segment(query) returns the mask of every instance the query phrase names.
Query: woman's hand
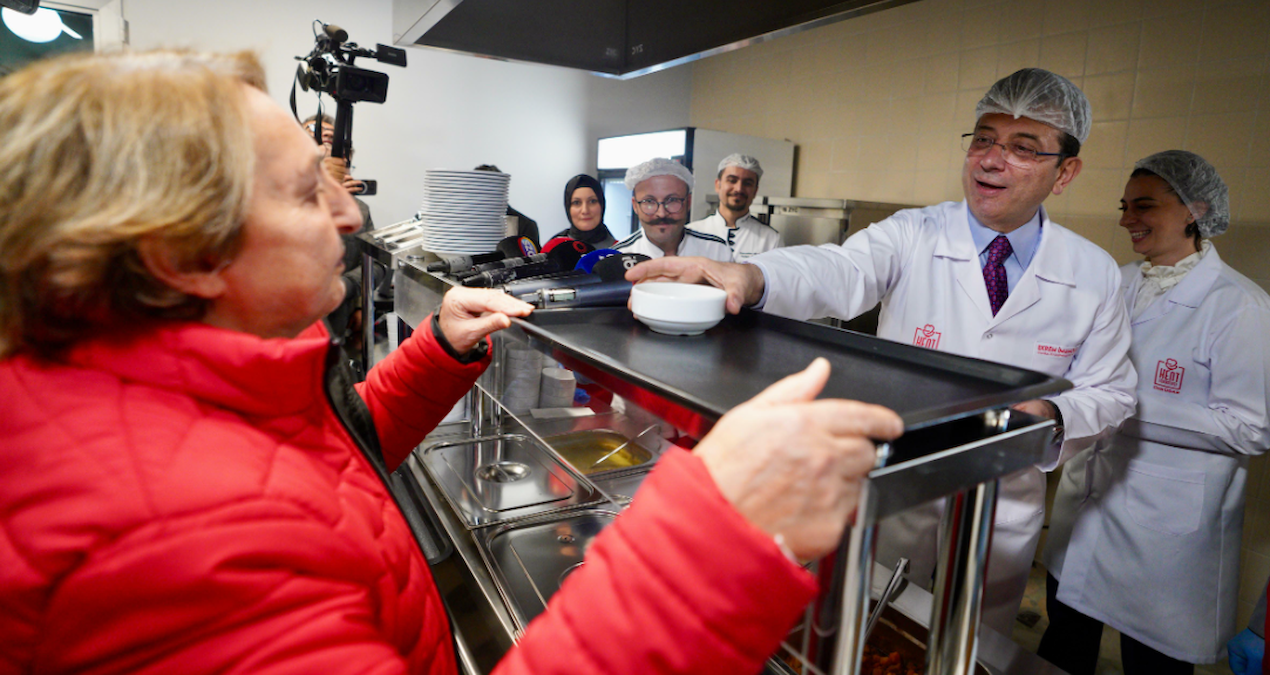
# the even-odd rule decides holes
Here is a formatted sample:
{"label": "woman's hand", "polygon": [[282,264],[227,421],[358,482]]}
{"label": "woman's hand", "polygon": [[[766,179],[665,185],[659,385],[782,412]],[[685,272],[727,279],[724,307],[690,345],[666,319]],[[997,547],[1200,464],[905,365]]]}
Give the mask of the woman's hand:
{"label": "woman's hand", "polygon": [[694,450],[706,465],[722,494],[753,524],[774,536],[778,535],[799,560],[815,560],[834,549],[856,510],[861,479],[875,464],[876,450],[873,440],[892,440],[903,432],[902,420],[892,411],[879,406],[844,400],[814,400],[828,379],[830,368],[826,359],[818,358],[805,370],[782,379],[724,416]]}
{"label": "woman's hand", "polygon": [[671,256],[643,262],[633,267],[626,273],[625,278],[633,283],[648,281],[663,281],[713,285],[727,292],[726,308],[729,313],[737,314],[743,306],[756,304],[763,296],[765,283],[762,271],[755,265],[719,262],[703,257],[689,257]]}
{"label": "woman's hand", "polygon": [[527,315],[534,309],[531,304],[518,300],[500,291],[486,289],[455,287],[446,293],[437,312],[439,326],[446,339],[458,354],[466,354],[490,333],[507,328],[511,324],[509,316],[521,317]]}

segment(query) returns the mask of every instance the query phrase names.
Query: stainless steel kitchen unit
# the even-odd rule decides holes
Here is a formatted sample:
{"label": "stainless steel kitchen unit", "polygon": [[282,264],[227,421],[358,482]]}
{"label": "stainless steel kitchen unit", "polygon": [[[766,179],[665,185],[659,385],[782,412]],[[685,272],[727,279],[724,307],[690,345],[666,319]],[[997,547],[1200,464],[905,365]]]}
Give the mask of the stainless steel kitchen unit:
{"label": "stainless steel kitchen unit", "polygon": [[[834,373],[822,396],[860,399],[893,408],[905,421],[906,435],[878,448],[876,465],[863,486],[858,513],[839,550],[811,567],[824,589],[768,668],[773,673],[840,674],[858,673],[873,576],[874,525],[882,518],[936,498],[948,499],[934,596],[912,603],[917,588],[906,591],[908,617],[930,628],[926,673],[1029,673],[1058,672],[979,625],[979,606],[998,477],[1042,461],[1053,423],[1010,410],[1009,404],[1058,392],[1071,385],[1039,373],[913,347],[823,326],[750,312],[728,317],[704,335],[686,338],[655,334],[634,320],[626,308],[541,310],[502,333],[498,339],[522,341],[629,403],[625,411],[551,420],[512,414],[498,406],[504,374],[499,357],[477,384],[467,421],[438,430],[399,471],[424,514],[414,519],[432,528],[419,537],[440,539],[431,549],[454,551],[434,563],[434,572],[457,629],[460,660],[468,672],[486,672],[581,560],[586,543],[626,506],[644,474],[667,447],[650,426],[668,425],[699,438],[727,411],[819,355],[829,359]],[[410,325],[419,325],[452,282],[403,259],[398,276],[398,311]],[[579,432],[606,434],[606,445],[584,456],[571,453]],[[634,451],[614,467],[596,464],[627,449]]]}

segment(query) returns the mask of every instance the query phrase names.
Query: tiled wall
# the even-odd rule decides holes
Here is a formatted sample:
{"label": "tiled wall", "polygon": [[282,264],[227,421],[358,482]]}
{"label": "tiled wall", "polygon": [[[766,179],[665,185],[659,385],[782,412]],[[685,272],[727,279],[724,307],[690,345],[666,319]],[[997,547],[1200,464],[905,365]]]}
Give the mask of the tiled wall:
{"label": "tiled wall", "polygon": [[[1095,124],[1082,153],[1084,170],[1067,192],[1046,202],[1051,216],[1109,250],[1121,263],[1134,259],[1127,237],[1117,225],[1119,197],[1134,161],[1156,151],[1178,147],[1200,153],[1214,164],[1230,186],[1233,222],[1229,232],[1213,240],[1225,261],[1270,290],[1270,5],[1266,0],[922,0],[914,3],[704,59],[693,64],[692,125],[704,128],[792,140],[798,144],[795,195],[920,204],[961,199],[959,135],[972,129],[974,105],[993,81],[1022,67],[1037,66],[1058,72],[1082,87],[1092,102]],[[1270,572],[1270,462],[1258,458],[1252,464],[1245,534],[1241,621]]]}

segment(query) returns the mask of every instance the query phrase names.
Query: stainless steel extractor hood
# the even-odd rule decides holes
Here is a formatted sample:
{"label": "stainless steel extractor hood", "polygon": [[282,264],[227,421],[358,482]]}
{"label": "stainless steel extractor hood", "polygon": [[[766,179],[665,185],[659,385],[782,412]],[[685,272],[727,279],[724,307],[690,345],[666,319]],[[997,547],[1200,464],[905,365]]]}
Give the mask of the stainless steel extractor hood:
{"label": "stainless steel extractor hood", "polygon": [[731,0],[727,2],[686,0],[394,0],[394,42],[400,46],[423,46],[500,59],[571,67],[621,79],[631,78],[732,49],[915,1],[909,0]]}

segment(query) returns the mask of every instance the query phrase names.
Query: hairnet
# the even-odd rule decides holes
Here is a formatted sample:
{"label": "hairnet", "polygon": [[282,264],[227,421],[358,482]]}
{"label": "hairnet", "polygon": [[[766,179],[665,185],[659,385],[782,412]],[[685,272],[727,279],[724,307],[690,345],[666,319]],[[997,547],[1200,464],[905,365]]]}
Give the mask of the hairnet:
{"label": "hairnet", "polygon": [[728,166],[733,166],[753,172],[757,178],[761,179],[763,172],[761,165],[757,159],[751,156],[738,153],[734,153],[721,160],[718,166],[718,174],[721,174]]}
{"label": "hairnet", "polygon": [[[1230,212],[1227,186],[1212,165],[1197,154],[1180,150],[1168,150],[1151,155],[1135,163],[1135,169],[1144,169],[1159,176],[1167,182],[1194,217],[1201,237],[1206,239],[1223,233],[1228,229]],[[1197,206],[1200,202],[1207,205],[1206,211],[1201,211]]]}
{"label": "hairnet", "polygon": [[602,185],[598,180],[587,174],[580,174],[567,181],[564,192],[564,203],[567,220],[573,225],[570,208],[574,192],[580,188],[590,188],[594,193],[601,206],[601,222],[606,208],[606,199]]}
{"label": "hairnet", "polygon": [[688,192],[692,193],[693,178],[691,173],[685,166],[666,158],[657,157],[627,169],[624,181],[626,187],[633,192],[638,184],[650,178],[663,175],[669,175],[681,179],[687,186]]}
{"label": "hairnet", "polygon": [[976,107],[976,120],[986,114],[997,113],[1010,115],[1015,118],[1024,117],[1046,124],[1071,135],[1083,144],[1087,139],[1092,123],[1091,107],[1084,93],[1071,82],[1060,75],[1038,68],[1024,68],[996,82],[978,103]]}

